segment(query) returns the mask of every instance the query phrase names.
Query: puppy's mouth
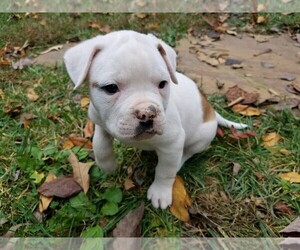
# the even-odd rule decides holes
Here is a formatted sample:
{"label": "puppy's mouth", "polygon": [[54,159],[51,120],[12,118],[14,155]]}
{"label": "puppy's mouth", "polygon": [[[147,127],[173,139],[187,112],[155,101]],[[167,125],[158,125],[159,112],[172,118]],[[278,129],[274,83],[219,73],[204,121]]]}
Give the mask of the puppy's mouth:
{"label": "puppy's mouth", "polygon": [[144,121],[146,122],[141,121],[138,126],[137,126],[135,130],[135,134],[134,139],[139,140],[143,140],[148,139],[152,137],[157,134],[160,135],[162,134],[162,132],[156,129],[155,130],[154,123],[152,120],[147,120],[149,121]]}

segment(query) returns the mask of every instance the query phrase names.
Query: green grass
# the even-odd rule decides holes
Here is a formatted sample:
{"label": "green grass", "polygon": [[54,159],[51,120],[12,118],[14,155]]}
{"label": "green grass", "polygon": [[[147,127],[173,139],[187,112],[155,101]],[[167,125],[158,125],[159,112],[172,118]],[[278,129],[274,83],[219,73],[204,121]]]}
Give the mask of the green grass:
{"label": "green grass", "polygon": [[[210,96],[210,101],[219,112],[228,118],[245,122],[251,125],[259,120],[261,126],[252,128],[258,134],[257,138],[231,140],[227,135],[223,138],[216,138],[208,149],[190,159],[180,171],[192,199],[193,206],[198,213],[190,223],[181,223],[168,210],[164,211],[154,209],[146,198],[146,192],[153,178],[156,159],[153,154],[126,147],[115,141],[115,150],[120,167],[114,176],[106,176],[96,165],[90,170],[91,182],[90,189],[86,196],[82,193],[68,199],[54,199],[41,222],[36,219],[34,212],[38,205],[38,195],[37,190],[41,183],[35,183],[31,176],[35,171],[47,175],[50,171],[58,175],[69,175],[73,170],[67,160],[69,151],[63,149],[62,142],[71,134],[82,135],[84,126],[87,120],[87,109],[81,107],[75,97],[79,94],[83,96],[88,94],[87,86],[83,86],[79,90],[73,91],[69,78],[64,68],[59,66],[52,69],[39,66],[35,66],[19,71],[6,67],[0,68],[0,89],[5,93],[0,99],[0,120],[0,219],[5,218],[9,221],[0,227],[0,235],[4,234],[11,226],[23,223],[29,223],[16,231],[16,236],[57,236],[72,237],[79,236],[87,227],[100,225],[105,236],[109,236],[118,221],[144,201],[146,206],[142,224],[142,235],[146,237],[212,236],[253,237],[278,236],[280,230],[291,222],[296,214],[300,213],[299,198],[300,188],[299,184],[291,184],[278,178],[279,173],[294,171],[299,171],[300,161],[300,124],[290,111],[275,112],[269,111],[256,118],[248,118],[242,117],[225,108],[225,98],[218,96]],[[8,43],[20,46],[28,39],[30,43],[30,53],[60,43],[64,43],[68,38],[76,36],[83,40],[100,32],[86,27],[87,20],[92,20],[103,25],[109,24],[113,30],[128,28],[148,32],[147,23],[160,22],[160,28],[153,31],[173,46],[179,38],[183,36],[189,27],[203,25],[199,15],[182,14],[170,15],[156,14],[144,19],[132,18],[130,14],[120,15],[83,14],[79,17],[73,15],[51,14],[40,15],[39,19],[26,18],[20,13],[21,19],[9,19],[9,14],[0,14],[0,48]],[[111,187],[121,189],[122,197],[117,214],[110,216],[104,215],[102,209],[106,201],[100,197]],[[283,138],[278,147],[291,151],[290,155],[275,154],[262,147],[262,136],[269,132],[279,132]],[[134,171],[138,169],[144,181],[141,187],[126,191],[123,183],[128,174],[128,168]],[[274,210],[274,205],[279,201],[285,201],[293,210],[295,215],[288,215]],[[76,146],[73,150],[83,163],[91,160],[90,151]],[[20,114],[29,113],[37,117],[32,120],[29,128],[24,128],[20,122]],[[36,83],[35,90],[39,97],[36,102],[29,102],[27,96],[27,89],[33,87]],[[237,175],[233,176],[232,163],[239,163],[242,167]],[[300,15],[294,15],[288,25],[299,28],[296,23]],[[39,24],[40,19],[46,19],[46,27]],[[269,14],[276,20],[281,20],[281,17]],[[4,112],[15,107],[17,112]],[[258,178],[259,173],[263,178]]]}

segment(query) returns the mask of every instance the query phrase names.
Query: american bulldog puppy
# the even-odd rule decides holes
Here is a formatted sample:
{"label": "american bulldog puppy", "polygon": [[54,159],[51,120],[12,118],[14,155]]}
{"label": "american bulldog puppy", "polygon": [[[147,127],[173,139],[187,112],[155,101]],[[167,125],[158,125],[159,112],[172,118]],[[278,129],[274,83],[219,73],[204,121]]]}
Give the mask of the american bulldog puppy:
{"label": "american bulldog puppy", "polygon": [[171,47],[161,40],[150,34],[143,34],[132,31],[116,31],[103,36],[98,36],[83,42],[69,49],[64,56],[64,61],[70,77],[77,88],[87,79],[89,84],[91,101],[89,106],[88,115],[95,124],[95,132],[93,138],[93,148],[97,165],[107,173],[111,173],[117,168],[112,143],[113,137],[128,145],[145,150],[155,150],[158,156],[158,163],[155,170],[155,178],[146,195],[155,208],[167,208],[172,202],[172,186],[177,173],[186,160],[196,153],[203,151],[211,142],[215,136],[218,125],[240,129],[245,128],[246,125],[229,121],[224,118],[216,112],[199,91],[194,81],[180,73],[176,72],[176,53]]}

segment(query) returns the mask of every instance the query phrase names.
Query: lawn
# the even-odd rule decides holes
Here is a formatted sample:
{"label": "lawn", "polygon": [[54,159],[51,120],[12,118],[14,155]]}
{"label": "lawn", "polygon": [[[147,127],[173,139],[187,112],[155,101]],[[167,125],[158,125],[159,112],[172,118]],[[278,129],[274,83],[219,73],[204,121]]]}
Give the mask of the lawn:
{"label": "lawn", "polygon": [[[127,148],[115,140],[114,147],[120,168],[114,176],[105,175],[95,164],[90,171],[91,184],[87,194],[82,192],[70,198],[62,199],[57,198],[52,201],[49,208],[42,214],[37,215],[36,210],[39,203],[38,189],[50,171],[59,176],[72,174],[72,168],[67,159],[72,149],[82,163],[94,161],[92,151],[79,145],[67,150],[63,144],[70,135],[83,136],[87,119],[87,107],[81,103],[81,99],[88,96],[88,89],[85,85],[75,91],[64,67],[60,65],[53,67],[31,66],[21,70],[15,70],[9,65],[0,65],[0,71],[0,213],[0,235],[4,235],[12,226],[23,224],[15,233],[15,237],[77,237],[84,234],[88,228],[99,226],[105,236],[110,236],[117,223],[129,212],[145,201],[145,213],[141,222],[143,237],[204,237],[275,237],[280,235],[279,231],[293,221],[300,212],[300,185],[281,179],[278,174],[290,172],[300,172],[300,122],[290,110],[277,111],[269,110],[257,117],[244,117],[227,108],[225,97],[216,95],[210,96],[209,100],[216,110],[228,118],[249,124],[251,130],[256,132],[258,136],[244,139],[232,139],[228,129],[224,137],[216,137],[212,144],[208,149],[189,160],[179,172],[191,197],[192,202],[191,221],[184,223],[178,220],[167,210],[154,209],[145,196],[153,178],[156,156],[150,152],[142,152],[134,148]],[[33,15],[16,14],[0,14],[0,48],[22,46],[27,39],[30,45],[26,50],[27,55],[35,54],[52,46],[69,41],[85,39],[103,32],[94,28],[96,23],[103,28],[109,26],[110,30],[131,29],[143,32],[153,32],[174,47],[178,40],[186,35],[188,29],[192,27],[209,28],[199,14],[161,14],[149,15],[113,14],[40,14]],[[268,14],[269,22],[265,25],[258,26],[255,32],[266,33],[276,24],[281,31],[299,32],[299,14],[285,16]],[[275,151],[271,151],[262,146],[264,134],[276,132],[282,137]],[[117,194],[121,197],[113,214],[107,213],[105,194]],[[250,15],[233,15],[228,24],[241,28],[253,19]],[[129,177],[139,184],[127,191],[124,183]],[[36,97],[32,99],[28,95],[29,89],[33,89]],[[13,59],[17,60],[21,55],[17,54]]]}

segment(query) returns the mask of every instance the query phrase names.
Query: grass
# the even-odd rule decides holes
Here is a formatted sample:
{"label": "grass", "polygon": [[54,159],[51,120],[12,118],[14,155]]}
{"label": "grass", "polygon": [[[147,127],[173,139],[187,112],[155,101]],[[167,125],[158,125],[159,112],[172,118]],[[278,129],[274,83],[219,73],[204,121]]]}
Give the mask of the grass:
{"label": "grass", "polygon": [[[29,223],[17,231],[15,236],[56,237],[78,236],[90,226],[100,225],[105,236],[109,236],[118,221],[143,201],[147,204],[142,223],[142,235],[146,237],[214,236],[227,237],[256,237],[279,236],[279,230],[289,224],[300,211],[299,200],[300,186],[280,179],[277,174],[284,172],[299,171],[300,161],[300,124],[290,111],[275,112],[269,111],[256,118],[244,118],[227,109],[224,98],[219,96],[210,96],[210,101],[218,111],[228,118],[252,124],[260,121],[260,126],[251,128],[258,134],[257,138],[231,140],[228,135],[223,138],[216,138],[208,149],[189,160],[178,174],[183,177],[187,188],[192,197],[193,207],[196,212],[190,223],[181,223],[169,211],[155,210],[146,199],[146,191],[152,181],[156,159],[153,154],[126,147],[115,141],[115,149],[120,167],[115,176],[107,176],[94,165],[90,171],[91,183],[89,192],[85,195],[81,193],[69,199],[54,199],[40,222],[34,215],[38,202],[37,189],[42,183],[35,183],[32,175],[35,171],[46,175],[51,171],[58,175],[67,175],[73,171],[67,160],[69,151],[63,149],[62,142],[71,134],[82,135],[84,126],[87,120],[87,109],[80,106],[77,95],[84,96],[88,95],[88,88],[84,86],[74,92],[64,67],[59,66],[52,69],[35,65],[18,72],[6,66],[0,68],[0,89],[4,93],[0,98],[0,135],[0,220],[4,218],[9,221],[0,227],[0,235],[4,234],[11,226],[23,223]],[[97,14],[72,15],[52,14],[39,15],[35,18],[25,18],[23,14],[16,18],[6,14],[0,14],[0,48],[9,43],[15,46],[20,46],[28,39],[30,43],[29,54],[66,41],[70,38],[77,36],[82,39],[95,35],[100,31],[87,28],[86,23],[91,20],[102,25],[109,24],[112,30],[129,28],[148,32],[149,23],[160,22],[159,28],[151,30],[169,43],[174,45],[179,38],[185,35],[186,30],[193,26],[208,27],[203,24],[199,15],[182,14],[170,15],[157,14],[144,18],[133,17],[128,14],[101,15]],[[100,196],[110,188],[116,188],[122,190],[122,200],[115,215],[105,216],[102,211],[105,201]],[[278,132],[283,138],[278,147],[288,149],[290,155],[272,153],[261,146],[262,136],[269,132]],[[124,190],[124,181],[128,175],[128,170],[138,172],[144,182],[141,186],[128,191]],[[76,146],[73,150],[83,163],[93,160],[88,150]],[[274,209],[274,205],[280,201],[286,203],[293,211],[292,216]],[[36,115],[27,129],[20,123],[20,115],[25,113]],[[27,98],[27,90],[33,86],[39,97],[34,103]],[[288,25],[298,29],[299,15],[291,16]],[[235,163],[241,164],[241,168],[237,175],[233,175],[232,166]],[[271,14],[274,21],[283,26],[282,17]],[[39,23],[45,19],[46,26]]]}

